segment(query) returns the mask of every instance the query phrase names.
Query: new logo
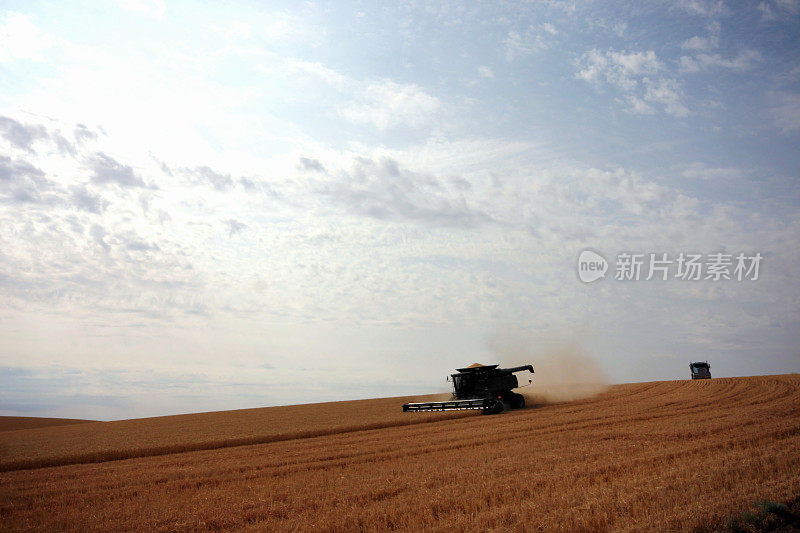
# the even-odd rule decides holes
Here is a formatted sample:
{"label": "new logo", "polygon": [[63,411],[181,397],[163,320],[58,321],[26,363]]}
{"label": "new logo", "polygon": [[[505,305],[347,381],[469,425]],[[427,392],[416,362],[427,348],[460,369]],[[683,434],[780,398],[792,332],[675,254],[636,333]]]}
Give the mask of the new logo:
{"label": "new logo", "polygon": [[597,253],[591,250],[583,250],[578,257],[578,275],[580,280],[586,283],[590,283],[604,277],[608,269],[608,263],[604,257]]}

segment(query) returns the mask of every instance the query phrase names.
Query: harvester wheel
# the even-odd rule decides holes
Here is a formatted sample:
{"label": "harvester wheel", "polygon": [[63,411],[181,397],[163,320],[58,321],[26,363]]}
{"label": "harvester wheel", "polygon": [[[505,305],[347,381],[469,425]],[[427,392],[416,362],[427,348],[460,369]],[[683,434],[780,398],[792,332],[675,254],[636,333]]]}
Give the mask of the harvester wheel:
{"label": "harvester wheel", "polygon": [[503,401],[501,399],[497,399],[488,407],[484,409],[484,414],[498,414],[502,412],[505,408]]}
{"label": "harvester wheel", "polygon": [[514,401],[514,408],[517,409],[521,409],[525,407],[525,397],[521,394],[515,394]]}

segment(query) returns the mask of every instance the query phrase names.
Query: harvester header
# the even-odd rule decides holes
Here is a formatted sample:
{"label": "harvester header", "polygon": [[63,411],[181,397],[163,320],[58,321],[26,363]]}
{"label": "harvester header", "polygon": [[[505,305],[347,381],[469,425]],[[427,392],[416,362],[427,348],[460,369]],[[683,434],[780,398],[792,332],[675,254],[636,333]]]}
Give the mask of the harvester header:
{"label": "harvester header", "polygon": [[438,411],[461,410],[481,410],[485,413],[490,414],[499,413],[506,409],[517,409],[525,406],[525,397],[511,390],[519,387],[519,382],[515,373],[525,371],[534,372],[532,365],[526,365],[508,368],[498,368],[499,364],[491,365],[484,365],[475,363],[467,367],[457,369],[457,373],[451,374],[448,380],[453,382],[453,395],[449,401],[439,402],[428,402],[410,403],[403,405],[403,411]]}

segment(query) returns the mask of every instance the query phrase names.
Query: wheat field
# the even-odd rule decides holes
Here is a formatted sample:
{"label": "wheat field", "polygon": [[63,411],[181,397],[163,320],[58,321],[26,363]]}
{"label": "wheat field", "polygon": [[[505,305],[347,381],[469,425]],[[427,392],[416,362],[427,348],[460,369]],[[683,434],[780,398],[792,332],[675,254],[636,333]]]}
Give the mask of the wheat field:
{"label": "wheat field", "polygon": [[[596,397],[487,416],[468,412],[434,416],[399,412],[402,401],[390,399],[344,402],[335,423],[314,418],[337,410],[335,404],[297,406],[277,441],[239,445],[234,439],[259,437],[248,419],[277,417],[255,410],[143,420],[135,432],[128,421],[0,432],[4,472],[0,474],[0,524],[3,530],[252,530],[293,531],[314,530],[505,531],[556,530],[567,531],[710,530],[723,525],[727,517],[759,500],[787,501],[800,495],[800,374],[617,385]],[[115,426],[138,442],[126,443],[127,459],[109,460],[76,451],[92,444],[92,431],[103,436],[98,451],[114,441]],[[232,420],[223,438],[203,441],[213,448],[179,452],[193,438],[207,438],[214,428],[200,429],[211,420],[225,420]],[[152,447],[169,445],[172,438],[179,454]],[[321,434],[302,433],[305,424],[316,425]],[[197,416],[189,438],[184,432],[192,416]],[[382,412],[386,418],[380,428],[373,417]]]}

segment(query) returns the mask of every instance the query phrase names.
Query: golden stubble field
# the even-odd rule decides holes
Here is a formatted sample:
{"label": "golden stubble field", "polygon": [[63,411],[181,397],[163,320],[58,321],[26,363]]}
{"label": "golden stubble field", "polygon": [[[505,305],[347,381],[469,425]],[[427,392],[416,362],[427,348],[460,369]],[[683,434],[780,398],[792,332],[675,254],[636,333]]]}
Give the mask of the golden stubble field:
{"label": "golden stubble field", "polygon": [[[728,516],[764,499],[784,501],[800,496],[800,375],[788,375],[616,385],[596,397],[491,416],[467,413],[440,418],[398,413],[402,400],[389,399],[297,406],[289,418],[254,410],[0,432],[4,472],[0,474],[0,527],[5,530],[327,530],[495,531],[521,530],[688,530],[721,526]],[[137,450],[148,456],[92,463],[114,438],[117,428],[134,441],[123,444],[129,456]],[[259,437],[284,439],[238,446],[235,438],[259,438],[253,428],[259,418],[284,420],[292,427]],[[169,454],[166,445],[185,446],[193,437],[217,447]],[[214,432],[205,423],[233,419],[220,439],[207,439]],[[316,425],[320,436],[303,433],[306,424]],[[336,422],[320,420],[337,410],[341,408]],[[380,427],[371,426],[382,412],[386,419]],[[76,464],[22,469],[56,462]],[[409,416],[420,422],[407,426]]]}

